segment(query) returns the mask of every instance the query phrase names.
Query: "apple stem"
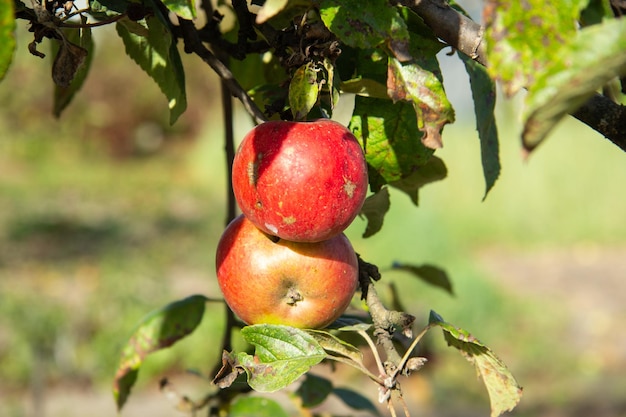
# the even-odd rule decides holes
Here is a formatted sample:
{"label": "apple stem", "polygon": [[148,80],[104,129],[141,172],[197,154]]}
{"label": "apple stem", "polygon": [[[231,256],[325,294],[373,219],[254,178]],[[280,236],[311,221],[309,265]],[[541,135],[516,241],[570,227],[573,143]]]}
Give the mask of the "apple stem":
{"label": "apple stem", "polygon": [[330,359],[338,362],[343,363],[353,367],[361,371],[362,372],[373,381],[380,385],[384,385],[384,381],[379,377],[378,377],[368,370],[364,365],[353,360],[338,356],[328,354],[326,359]]}
{"label": "apple stem", "polygon": [[370,347],[379,371],[379,375],[383,376],[387,374],[386,373],[384,366],[377,348],[374,342],[371,338],[368,333],[362,330],[359,330],[358,333],[367,343]]}

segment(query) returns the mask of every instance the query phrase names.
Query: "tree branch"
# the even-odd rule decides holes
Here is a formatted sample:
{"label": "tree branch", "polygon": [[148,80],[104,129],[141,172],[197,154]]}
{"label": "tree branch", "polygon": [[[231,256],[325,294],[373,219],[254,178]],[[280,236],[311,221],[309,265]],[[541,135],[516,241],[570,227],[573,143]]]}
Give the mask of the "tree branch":
{"label": "tree branch", "polygon": [[246,111],[253,117],[254,121],[258,124],[268,121],[263,113],[256,105],[251,98],[236,80],[231,72],[201,41],[196,28],[192,21],[180,18],[179,21],[181,32],[185,45],[185,53],[195,53],[218,74],[223,82],[234,96],[241,101]]}
{"label": "tree branch", "polygon": [[[434,34],[454,48],[482,64],[488,66],[483,40],[484,28],[480,25],[449,6],[445,0],[400,0],[399,4],[409,8],[421,17],[432,30]],[[622,150],[626,151],[626,106],[620,105],[599,94],[596,94],[571,115],[603,135]]]}

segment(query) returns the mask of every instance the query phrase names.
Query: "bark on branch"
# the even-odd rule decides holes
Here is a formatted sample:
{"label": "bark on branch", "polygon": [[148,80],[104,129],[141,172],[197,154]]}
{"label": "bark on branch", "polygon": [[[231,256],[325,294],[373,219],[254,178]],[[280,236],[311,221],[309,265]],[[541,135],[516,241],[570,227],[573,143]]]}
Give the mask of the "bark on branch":
{"label": "bark on branch", "polygon": [[[483,27],[450,7],[445,0],[400,0],[399,4],[409,8],[421,17],[428,26],[432,29],[434,34],[449,45],[483,65],[488,66],[483,41]],[[571,115],[603,135],[622,150],[626,152],[626,106],[621,105],[600,94],[595,95]]]}

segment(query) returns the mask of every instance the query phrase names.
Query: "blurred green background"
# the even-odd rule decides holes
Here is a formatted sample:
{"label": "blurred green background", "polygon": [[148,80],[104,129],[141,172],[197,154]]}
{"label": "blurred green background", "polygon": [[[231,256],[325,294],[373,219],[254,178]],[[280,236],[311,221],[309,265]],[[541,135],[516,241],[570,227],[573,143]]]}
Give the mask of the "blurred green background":
{"label": "blurred green background", "polygon": [[[149,311],[196,292],[219,298],[214,275],[214,249],[224,226],[226,174],[218,83],[211,71],[195,58],[186,56],[189,109],[174,127],[169,127],[166,102],[155,85],[124,55],[122,43],[107,29],[100,32],[92,70],[83,89],[59,120],[51,116],[50,56],[41,60],[25,52],[28,38],[21,32],[14,64],[0,88],[0,335],[0,416],[103,416],[116,414],[110,388],[120,351],[136,323]],[[626,225],[626,163],[624,153],[580,123],[569,119],[526,161],[518,147],[520,100],[501,102],[498,113],[503,173],[485,202],[479,143],[474,127],[465,76],[449,57],[442,56],[448,90],[460,121],[444,129],[445,148],[437,153],[448,164],[449,178],[421,189],[417,209],[405,195],[391,190],[392,206],[381,233],[364,240],[365,220],[357,219],[347,232],[357,252],[384,271],[379,290],[388,303],[398,302],[418,318],[416,329],[425,324],[430,309],[477,336],[504,360],[524,387],[524,397],[514,416],[626,416]],[[158,378],[168,375],[183,394],[198,398],[210,388],[208,380],[185,373],[189,368],[208,373],[219,357],[223,306],[209,304],[204,322],[193,336],[147,360],[123,416],[178,415],[169,400],[158,392]],[[415,415],[489,415],[488,397],[469,363],[447,347],[437,331],[424,340],[431,360],[420,373],[403,382],[405,397]],[[430,263],[445,269],[453,281],[454,297],[389,267],[396,261],[415,264]],[[354,374],[340,367],[338,385],[356,388],[375,402],[376,387],[358,380]],[[252,125],[240,110],[236,118],[236,136],[240,139]],[[346,415],[350,410],[331,404]]]}

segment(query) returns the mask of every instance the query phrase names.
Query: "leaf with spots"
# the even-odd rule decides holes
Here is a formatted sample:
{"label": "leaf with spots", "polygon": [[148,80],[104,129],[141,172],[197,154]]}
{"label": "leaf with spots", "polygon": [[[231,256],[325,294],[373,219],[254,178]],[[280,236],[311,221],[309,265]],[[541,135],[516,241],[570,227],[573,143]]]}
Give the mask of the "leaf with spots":
{"label": "leaf with spots", "polygon": [[412,105],[406,102],[391,103],[387,100],[356,96],[355,101],[355,106],[350,123],[350,129],[360,142],[365,152],[365,157],[370,169],[370,187],[375,193],[385,184],[408,177],[421,167],[427,163],[434,151],[424,146],[421,140],[423,134],[415,129],[417,121],[415,112]]}
{"label": "leaf with spots", "polygon": [[513,95],[522,88],[534,84],[536,74],[543,71],[552,64],[555,52],[575,36],[578,18],[582,7],[586,6],[587,0],[556,0],[547,2],[543,0],[487,0],[483,10],[483,17],[486,26],[485,38],[488,67],[491,77],[502,82],[504,92],[508,95]]}
{"label": "leaf with spots", "polygon": [[[67,28],[63,29],[66,41],[70,44],[77,46],[83,50],[85,54],[79,66],[71,70],[71,79],[69,79],[67,85],[61,85],[55,82],[53,100],[54,98],[53,112],[56,117],[60,116],[62,112],[69,104],[75,95],[80,89],[84,83],[88,74],[94,53],[94,43],[92,37],[91,29],[88,27],[84,28]],[[53,53],[56,56],[55,63],[57,63],[61,52],[63,43],[56,42],[52,44],[55,45]],[[81,23],[87,23],[87,19],[83,17]],[[62,74],[67,70],[57,68]]]}
{"label": "leaf with spots", "polygon": [[578,32],[568,45],[564,46],[552,56],[553,65],[537,75],[535,82],[529,89],[524,110],[524,127],[522,139],[525,150],[531,151],[540,144],[557,123],[566,115],[575,111],[591,97],[599,89],[616,77],[626,75],[626,19],[610,19],[602,23],[587,27]]}
{"label": "leaf with spots", "polygon": [[468,332],[445,322],[442,317],[431,310],[429,320],[429,327],[437,326],[442,328],[446,342],[459,350],[468,361],[474,364],[478,375],[482,378],[489,394],[491,405],[491,417],[496,417],[515,408],[521,399],[522,389],[512,374],[503,362],[486,346]]}
{"label": "leaf with spots", "polygon": [[118,410],[121,410],[126,401],[135,382],[141,365],[146,356],[156,351],[169,347],[194,331],[201,321],[204,314],[207,298],[201,295],[194,295],[172,303],[151,313],[142,320],[123,349],[121,357],[114,380],[113,390]]}
{"label": "leaf with spots", "polygon": [[441,132],[445,124],[452,123],[455,117],[453,108],[446,95],[443,84],[443,78],[436,55],[445,45],[432,35],[432,33],[416,15],[403,9],[410,32],[410,38],[405,59],[401,59],[396,56],[388,58],[386,83],[388,96],[394,101],[406,101],[412,104],[416,112],[419,131],[423,131],[422,141],[428,147],[435,149],[442,147]]}
{"label": "leaf with spots", "polygon": [[273,392],[284,388],[295,381],[312,367],[326,358],[326,353],[313,336],[302,330],[287,326],[262,324],[244,327],[241,331],[243,338],[255,347],[254,357],[244,352],[232,354],[233,364],[235,368],[243,369],[247,375],[248,383],[253,390],[261,392]]}
{"label": "leaf with spots", "polygon": [[319,93],[319,85],[317,80],[318,72],[314,63],[310,62],[298,68],[294,74],[290,83],[288,96],[292,114],[295,120],[303,120],[317,102]]}
{"label": "leaf with spots", "polygon": [[434,73],[423,68],[415,62],[402,63],[397,59],[390,56],[388,65],[387,84],[388,95],[394,102],[405,101],[412,104],[417,116],[417,127],[423,132],[422,141],[424,145],[432,149],[442,148],[441,131],[445,124],[454,122],[454,111],[445,93],[442,82]]}

